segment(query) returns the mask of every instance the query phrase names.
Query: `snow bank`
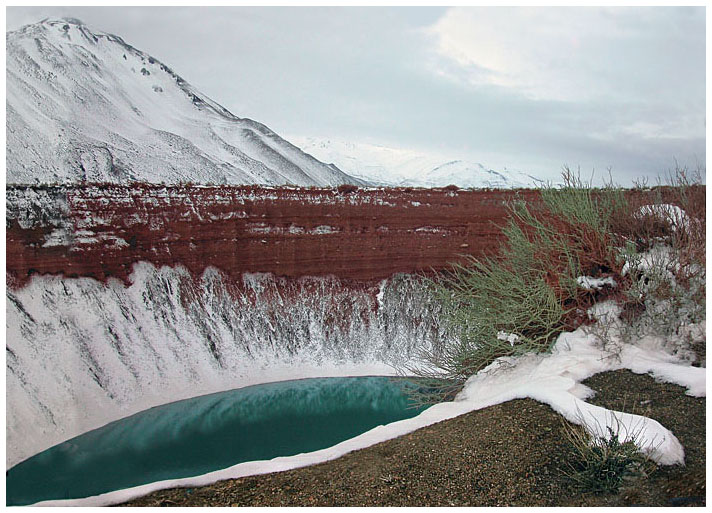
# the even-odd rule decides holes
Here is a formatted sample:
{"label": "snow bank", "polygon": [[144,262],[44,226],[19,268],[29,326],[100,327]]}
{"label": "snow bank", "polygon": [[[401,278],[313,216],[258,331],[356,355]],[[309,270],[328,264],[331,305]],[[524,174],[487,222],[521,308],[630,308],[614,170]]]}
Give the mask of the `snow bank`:
{"label": "snow bank", "polygon": [[[617,354],[607,353],[602,349],[590,329],[580,328],[574,332],[561,334],[550,354],[528,354],[517,358],[511,357],[501,358],[468,380],[462,392],[451,402],[437,404],[413,418],[378,427],[349,440],[323,450],[265,461],[247,462],[201,476],[157,482],[82,499],[44,502],[37,505],[76,506],[96,506],[120,503],[164,488],[202,486],[221,480],[287,470],[332,460],[350,452],[401,436],[426,426],[476,410],[514,399],[530,398],[547,404],[571,422],[583,425],[593,434],[607,437],[609,426],[624,441],[632,438],[656,462],[663,465],[684,464],[684,450],[677,438],[666,428],[654,420],[640,416],[610,410],[585,402],[594,392],[580,382],[597,373],[627,368],[636,373],[649,373],[658,379],[681,385],[688,389],[687,394],[699,397],[706,396],[706,369],[692,367],[666,352],[666,340],[656,337],[646,337],[634,345],[618,344]],[[611,303],[601,303],[591,312],[603,329],[608,326],[610,337],[616,338],[617,307]],[[702,322],[687,331],[704,337],[705,327]]]}

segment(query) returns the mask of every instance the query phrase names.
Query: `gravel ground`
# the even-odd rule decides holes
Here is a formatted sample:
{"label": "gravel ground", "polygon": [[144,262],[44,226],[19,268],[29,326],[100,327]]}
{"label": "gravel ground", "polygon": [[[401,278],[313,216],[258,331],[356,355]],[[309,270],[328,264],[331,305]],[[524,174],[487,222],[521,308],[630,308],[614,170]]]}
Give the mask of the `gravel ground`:
{"label": "gravel ground", "polygon": [[686,466],[660,467],[649,479],[633,483],[615,496],[603,496],[585,497],[573,504],[592,505],[699,506],[705,505],[706,487],[706,420],[705,399],[691,397],[684,394],[685,388],[657,382],[648,376],[621,370],[596,375],[583,383],[599,392],[590,402],[611,409],[643,415],[655,419],[674,433],[685,449]]}
{"label": "gravel ground", "polygon": [[348,454],[334,461],[290,471],[223,481],[200,488],[182,488],[159,491],[125,504],[131,506],[515,506],[637,506],[705,505],[705,400],[684,395],[684,389],[674,385],[656,383],[651,377],[635,375],[626,370],[596,375],[584,383],[599,392],[591,403],[650,416],[672,430],[686,449],[686,467],[661,468],[649,478],[631,483],[615,495],[592,495],[579,492],[566,476],[567,464],[573,453],[564,436],[564,421],[548,407],[529,399],[511,401],[430,426],[399,438]]}

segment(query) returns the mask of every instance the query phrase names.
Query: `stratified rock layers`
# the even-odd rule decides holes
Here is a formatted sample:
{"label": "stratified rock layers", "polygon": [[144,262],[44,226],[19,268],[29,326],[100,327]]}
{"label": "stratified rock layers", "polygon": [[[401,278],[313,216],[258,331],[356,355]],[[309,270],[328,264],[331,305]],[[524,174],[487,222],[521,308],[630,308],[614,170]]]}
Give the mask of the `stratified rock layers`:
{"label": "stratified rock layers", "polygon": [[14,288],[24,285],[32,274],[59,274],[69,277],[91,277],[104,281],[111,276],[128,282],[134,264],[143,261],[159,266],[182,265],[197,277],[210,265],[237,280],[244,273],[263,272],[290,278],[333,275],[341,279],[372,282],[399,273],[412,273],[443,269],[468,254],[481,255],[495,249],[501,236],[498,226],[504,224],[507,200],[534,198],[536,191],[429,189],[356,189],[348,185],[337,189],[245,186],[105,185],[65,186],[7,186],[6,238],[8,283]]}
{"label": "stratified rock layers", "polygon": [[423,290],[423,282],[412,274],[442,269],[466,254],[479,254],[496,248],[507,200],[535,193],[441,189],[358,189],[350,185],[334,189],[243,186],[134,185],[8,186],[6,194],[8,408],[7,467],[48,447],[106,423],[159,404],[261,382],[329,375],[391,374],[415,356],[415,347],[431,348],[449,336],[439,321],[439,308]]}

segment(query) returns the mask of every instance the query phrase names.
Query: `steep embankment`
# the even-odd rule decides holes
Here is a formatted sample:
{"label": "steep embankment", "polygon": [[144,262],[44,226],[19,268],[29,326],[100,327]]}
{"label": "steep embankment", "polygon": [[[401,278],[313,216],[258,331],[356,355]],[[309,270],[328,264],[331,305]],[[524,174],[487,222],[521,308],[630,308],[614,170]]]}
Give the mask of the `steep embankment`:
{"label": "steep embankment", "polygon": [[494,248],[500,236],[497,226],[505,221],[507,199],[532,198],[538,193],[531,191],[470,191],[443,189],[382,189],[356,190],[269,188],[251,186],[205,187],[137,185],[10,187],[7,192],[7,271],[16,286],[22,286],[33,273],[91,277],[103,280],[111,276],[127,281],[134,263],[144,261],[160,266],[180,264],[198,276],[210,265],[238,280],[243,272],[267,272],[286,277],[333,275],[345,279],[374,281],[398,274],[442,269],[465,254],[482,254]]}
{"label": "steep embankment", "polygon": [[115,279],[105,284],[88,278],[35,277],[28,286],[7,293],[7,461],[8,467],[50,446],[114,420],[160,404],[252,384],[304,377],[393,374],[392,365],[401,364],[413,355],[415,346],[430,347],[446,335],[437,321],[439,308],[422,293],[422,282],[402,275],[370,287],[330,278],[277,279],[270,275],[245,274],[238,282],[212,268],[197,280],[181,267],[158,268],[146,263],[137,265],[128,288]]}
{"label": "steep embankment", "polygon": [[7,465],[12,465],[45,448],[116,419],[159,404],[254,383],[311,376],[394,373],[393,367],[414,356],[414,347],[431,347],[448,336],[438,321],[439,307],[424,294],[422,281],[409,274],[443,268],[464,253],[480,254],[493,247],[498,237],[493,221],[503,221],[505,200],[514,197],[514,192],[435,190],[345,190],[243,187],[107,186],[10,187],[7,192],[7,425]]}

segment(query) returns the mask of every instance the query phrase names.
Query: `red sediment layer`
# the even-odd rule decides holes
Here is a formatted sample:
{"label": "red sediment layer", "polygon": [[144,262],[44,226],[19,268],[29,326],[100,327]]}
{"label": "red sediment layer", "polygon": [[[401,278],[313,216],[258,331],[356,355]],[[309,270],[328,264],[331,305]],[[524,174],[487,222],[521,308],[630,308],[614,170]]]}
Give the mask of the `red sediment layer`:
{"label": "red sediment layer", "polygon": [[215,186],[103,185],[56,187],[67,203],[58,220],[41,220],[24,227],[8,212],[6,236],[8,282],[15,287],[24,285],[32,274],[60,274],[71,277],[118,278],[127,282],[135,262],[144,261],[158,265],[182,265],[198,276],[210,265],[237,279],[244,272],[267,272],[286,277],[334,275],[343,279],[362,281],[380,280],[396,273],[410,273],[444,269],[468,255],[482,255],[497,248],[506,215],[506,201],[518,198],[532,200],[539,194],[535,191],[428,189],[318,189],[268,188],[256,186]]}

